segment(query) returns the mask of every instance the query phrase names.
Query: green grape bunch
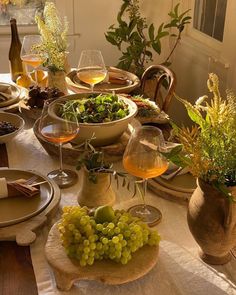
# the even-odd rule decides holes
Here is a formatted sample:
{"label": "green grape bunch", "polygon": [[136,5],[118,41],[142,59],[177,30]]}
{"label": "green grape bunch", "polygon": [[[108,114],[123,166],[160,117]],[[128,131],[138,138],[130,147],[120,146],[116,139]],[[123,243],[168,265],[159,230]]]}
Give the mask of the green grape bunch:
{"label": "green grape bunch", "polygon": [[[76,259],[79,261],[81,266],[92,265],[95,260],[109,259],[122,264],[127,264],[132,257],[132,254],[145,245],[156,246],[159,244],[160,238],[158,232],[154,230],[150,230],[148,226],[142,222],[140,218],[134,217],[123,210],[114,210],[109,206],[98,207],[95,212],[91,213],[87,207],[73,206],[68,206],[63,208],[62,218],[58,225],[61,240],[68,257]],[[101,212],[109,212],[109,214],[105,214],[101,223]]]}

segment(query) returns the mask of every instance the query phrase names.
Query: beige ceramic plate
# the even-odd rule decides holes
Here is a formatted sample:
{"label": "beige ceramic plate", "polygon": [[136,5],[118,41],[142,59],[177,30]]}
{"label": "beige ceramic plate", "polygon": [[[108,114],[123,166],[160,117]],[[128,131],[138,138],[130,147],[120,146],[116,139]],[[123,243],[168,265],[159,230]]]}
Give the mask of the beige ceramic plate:
{"label": "beige ceramic plate", "polygon": [[[6,107],[14,104],[19,101],[20,94],[21,92],[19,88],[11,84],[5,83],[0,82],[0,92],[2,88],[3,90],[9,87],[9,92],[6,93],[11,95],[11,97],[5,101],[2,102],[1,100],[0,104],[0,109],[1,111],[3,107]],[[1,92],[6,92],[4,91],[3,91]]]}
{"label": "beige ceramic plate", "polygon": [[193,193],[197,185],[196,184],[196,179],[189,173],[187,173],[183,175],[178,175],[171,179],[172,180],[167,180],[160,177],[158,177],[154,178],[155,181],[161,185],[165,187],[174,191],[190,193]]}
{"label": "beige ceramic plate", "polygon": [[37,175],[38,177],[37,181],[41,182],[42,181],[46,181],[46,183],[40,185],[40,190],[39,194],[31,198],[23,197],[25,196],[19,197],[6,198],[0,200],[0,227],[3,227],[19,223],[32,217],[38,214],[45,208],[48,206],[53,196],[53,189],[51,184],[47,180],[47,178],[41,175],[34,172],[20,170],[14,169],[10,169],[0,168],[0,178],[5,177],[9,181],[15,180],[21,178],[28,179],[34,175]]}
{"label": "beige ceramic plate", "polygon": [[[114,91],[117,93],[129,93],[138,87],[140,83],[140,81],[138,77],[132,73],[118,69],[113,67],[109,67],[108,70],[109,73],[113,73],[119,75],[120,73],[121,77],[127,77],[126,82],[125,84],[115,84],[108,82],[106,82],[100,83],[94,86],[94,92],[110,92]],[[77,75],[77,71],[73,69],[67,76],[67,82],[69,86],[72,86],[74,90],[82,90],[88,92],[90,91],[90,87],[86,84],[81,82],[78,77]]]}

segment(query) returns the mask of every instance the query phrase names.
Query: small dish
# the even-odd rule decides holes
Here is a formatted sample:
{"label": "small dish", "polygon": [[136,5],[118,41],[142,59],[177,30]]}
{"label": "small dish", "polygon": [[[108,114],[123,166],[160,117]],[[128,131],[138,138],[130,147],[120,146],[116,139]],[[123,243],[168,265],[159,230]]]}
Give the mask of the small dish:
{"label": "small dish", "polygon": [[2,107],[6,107],[11,105],[19,101],[20,96],[21,92],[19,88],[11,84],[7,83],[0,82],[0,92],[1,92],[7,95],[7,99],[2,101],[0,101],[0,111]]}
{"label": "small dish", "polygon": [[25,123],[23,119],[19,116],[15,114],[10,113],[0,112],[0,121],[4,121],[9,122],[16,127],[17,127],[17,131],[16,129],[15,131],[4,135],[0,135],[0,144],[9,142],[11,140],[24,128]]}

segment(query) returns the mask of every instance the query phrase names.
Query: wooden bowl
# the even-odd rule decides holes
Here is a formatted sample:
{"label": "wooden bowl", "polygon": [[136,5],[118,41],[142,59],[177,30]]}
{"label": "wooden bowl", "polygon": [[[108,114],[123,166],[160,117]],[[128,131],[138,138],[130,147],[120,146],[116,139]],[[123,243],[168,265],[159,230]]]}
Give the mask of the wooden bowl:
{"label": "wooden bowl", "polygon": [[[96,149],[104,152],[105,161],[114,162],[121,160],[126,146],[129,140],[132,130],[137,127],[142,125],[135,119],[130,123],[129,122],[127,130],[113,143],[114,144],[98,147]],[[77,146],[70,143],[62,146],[63,162],[70,165],[76,165],[78,161],[78,158],[84,150],[76,147]],[[47,141],[45,139],[38,131],[39,119],[37,119],[33,127],[34,134],[48,154],[55,157],[59,158],[59,149],[58,145]]]}

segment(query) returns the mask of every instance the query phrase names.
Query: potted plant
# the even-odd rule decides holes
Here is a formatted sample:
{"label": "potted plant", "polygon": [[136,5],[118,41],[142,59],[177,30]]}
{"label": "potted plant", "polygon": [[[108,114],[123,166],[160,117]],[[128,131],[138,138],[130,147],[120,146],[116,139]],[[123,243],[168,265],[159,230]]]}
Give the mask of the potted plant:
{"label": "potted plant", "polygon": [[[163,64],[168,65],[170,64],[170,59],[181,38],[181,35],[185,27],[185,25],[189,23],[191,19],[187,14],[189,10],[179,13],[179,3],[174,7],[173,11],[169,12],[170,20],[169,22],[160,24],[157,30],[155,30],[154,24],[148,24],[146,18],[141,16],[139,2],[138,0],[122,0],[122,4],[117,16],[118,26],[111,25],[105,35],[107,41],[118,48],[122,53],[117,67],[129,71],[133,72],[140,78],[145,69],[145,64],[153,60],[153,51],[160,55],[162,51],[161,43],[163,38],[169,36],[176,39],[175,40],[174,44],[169,54],[163,63]],[[170,28],[175,29],[176,32],[169,32]]]}
{"label": "potted plant", "polygon": [[199,98],[194,105],[187,101],[177,96],[175,97],[185,105],[190,119],[196,124],[191,128],[184,127],[180,128],[173,124],[174,134],[181,145],[173,149],[170,153],[166,155],[171,161],[180,166],[188,166],[190,171],[197,179],[197,187],[190,200],[188,208],[188,222],[189,228],[202,250],[201,257],[205,262],[212,264],[222,264],[228,262],[231,257],[229,253],[236,243],[236,165],[236,97],[231,91],[227,91],[225,99],[222,98],[219,89],[219,81],[217,75],[210,74],[207,84],[212,97],[208,103],[206,94]]}
{"label": "potted plant", "polygon": [[62,22],[58,15],[54,2],[46,2],[44,8],[43,15],[36,14],[35,19],[38,26],[39,32],[41,36],[42,43],[36,47],[41,55],[43,62],[43,66],[48,69],[48,86],[57,88],[66,94],[67,92],[67,88],[65,79],[65,75],[67,71],[67,45],[68,47],[67,40],[68,24],[65,18],[64,22]]}
{"label": "potted plant", "polygon": [[79,158],[78,163],[76,169],[82,171],[81,188],[78,194],[78,203],[82,206],[92,207],[96,207],[104,205],[113,205],[115,202],[115,193],[111,185],[112,177],[113,176],[117,182],[117,185],[119,185],[119,178],[122,178],[122,186],[126,185],[126,174],[122,172],[118,172],[112,169],[112,164],[106,162],[104,158],[104,153],[95,149],[90,142],[94,137],[86,141],[80,147],[84,146],[84,151]]}

